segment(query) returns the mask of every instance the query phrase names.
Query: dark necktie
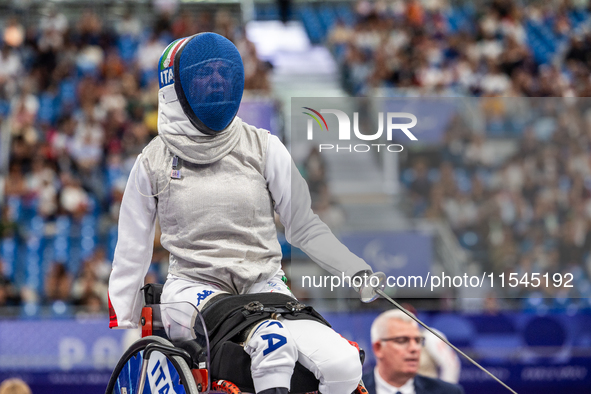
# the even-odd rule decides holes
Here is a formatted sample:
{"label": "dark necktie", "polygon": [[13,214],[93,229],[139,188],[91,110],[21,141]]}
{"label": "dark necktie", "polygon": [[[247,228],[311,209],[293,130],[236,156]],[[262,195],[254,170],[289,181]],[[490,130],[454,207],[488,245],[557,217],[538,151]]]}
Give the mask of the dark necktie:
{"label": "dark necktie", "polygon": [[397,391],[396,394],[403,394],[399,391]]}

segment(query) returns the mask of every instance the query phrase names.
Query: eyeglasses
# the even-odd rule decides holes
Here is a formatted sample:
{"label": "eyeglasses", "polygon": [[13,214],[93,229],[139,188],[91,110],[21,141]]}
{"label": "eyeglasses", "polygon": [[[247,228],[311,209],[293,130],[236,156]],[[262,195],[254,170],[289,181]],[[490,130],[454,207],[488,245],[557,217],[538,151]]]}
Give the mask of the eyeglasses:
{"label": "eyeglasses", "polygon": [[414,341],[417,345],[424,346],[425,340],[426,339],[422,336],[412,337],[404,336],[400,336],[398,337],[384,338],[379,341],[381,341],[386,342],[391,341],[401,346],[409,346],[410,342]]}

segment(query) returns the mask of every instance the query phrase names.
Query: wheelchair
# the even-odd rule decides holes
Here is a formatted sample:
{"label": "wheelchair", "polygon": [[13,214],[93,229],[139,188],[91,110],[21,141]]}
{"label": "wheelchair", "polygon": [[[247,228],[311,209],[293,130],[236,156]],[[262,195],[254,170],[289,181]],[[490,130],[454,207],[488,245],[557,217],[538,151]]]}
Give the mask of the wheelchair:
{"label": "wheelchair", "polygon": [[[149,285],[143,288],[145,304],[141,316],[142,336],[126,350],[114,369],[106,389],[106,394],[186,394],[215,393],[238,394],[255,392],[250,371],[250,356],[243,351],[242,343],[254,325],[250,324],[245,328],[238,327],[239,331],[220,332],[218,325],[212,324],[211,315],[204,308],[201,312],[193,305],[187,302],[160,303],[161,285]],[[190,313],[193,317],[193,327],[186,328],[193,331],[194,338],[186,340],[169,340],[164,329],[163,316],[174,316],[175,313]],[[311,394],[318,393],[318,381],[313,374],[298,362],[295,367],[291,382],[291,393]],[[247,297],[242,301],[247,303],[231,316],[216,316],[217,320],[243,316],[254,311],[253,317],[264,309],[264,305]],[[361,381],[353,394],[362,394],[367,393]],[[356,343],[348,341],[359,350],[360,359],[363,364],[365,353]],[[235,305],[241,301],[240,296],[231,296]],[[215,346],[210,346],[210,340],[214,340]]]}

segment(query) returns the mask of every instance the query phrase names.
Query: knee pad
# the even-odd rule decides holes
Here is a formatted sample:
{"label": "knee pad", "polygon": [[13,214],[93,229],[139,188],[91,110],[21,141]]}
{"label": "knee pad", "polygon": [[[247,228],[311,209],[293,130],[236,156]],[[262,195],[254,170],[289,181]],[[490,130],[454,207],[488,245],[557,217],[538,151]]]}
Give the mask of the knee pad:
{"label": "knee pad", "polygon": [[357,349],[351,345],[347,344],[333,353],[332,358],[317,366],[324,382],[333,382],[353,380],[360,381],[362,374],[362,366]]}
{"label": "knee pad", "polygon": [[320,377],[319,391],[324,394],[338,394],[351,393],[355,390],[361,379],[362,375],[362,367],[357,349],[350,345],[342,348],[329,360],[317,366]]}
{"label": "knee pad", "polygon": [[251,371],[254,385],[257,393],[272,388],[280,387],[289,389],[292,376],[298,357],[298,353],[296,345],[289,332],[278,320],[269,319],[264,321],[256,326],[252,331],[244,346],[244,351],[251,356]]}
{"label": "knee pad", "polygon": [[270,356],[275,356],[275,352],[285,357],[288,363],[294,365],[297,360],[297,347],[289,332],[279,320],[270,319],[262,322],[254,327],[248,335],[244,347],[246,352],[251,356],[261,354],[262,358]]}

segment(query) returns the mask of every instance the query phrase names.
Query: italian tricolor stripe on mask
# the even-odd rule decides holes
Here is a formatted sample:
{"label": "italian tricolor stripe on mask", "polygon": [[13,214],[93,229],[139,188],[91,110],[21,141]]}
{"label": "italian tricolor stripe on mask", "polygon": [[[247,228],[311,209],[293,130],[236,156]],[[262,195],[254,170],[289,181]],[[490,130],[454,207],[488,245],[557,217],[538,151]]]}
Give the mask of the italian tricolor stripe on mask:
{"label": "italian tricolor stripe on mask", "polygon": [[190,37],[186,37],[177,40],[171,43],[165,50],[162,55],[160,59],[159,66],[159,82],[160,88],[169,85],[173,82],[172,74],[172,69],[175,55],[180,48],[187,42]]}
{"label": "italian tricolor stripe on mask", "polygon": [[189,37],[185,37],[177,40],[170,44],[164,51],[160,61],[159,69],[160,71],[165,68],[172,67],[175,55],[178,50]]}

